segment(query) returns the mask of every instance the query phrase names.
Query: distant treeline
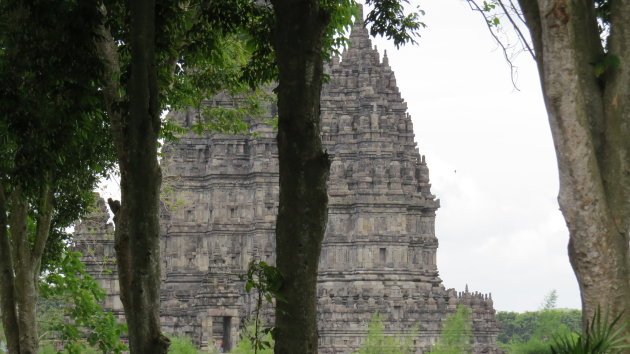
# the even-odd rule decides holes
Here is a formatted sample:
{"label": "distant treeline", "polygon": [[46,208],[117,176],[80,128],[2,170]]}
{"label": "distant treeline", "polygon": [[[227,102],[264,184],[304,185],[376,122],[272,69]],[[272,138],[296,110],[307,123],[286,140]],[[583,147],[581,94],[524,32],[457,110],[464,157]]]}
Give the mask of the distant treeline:
{"label": "distant treeline", "polygon": [[581,311],[573,309],[556,309],[557,294],[554,289],[545,298],[541,307],[542,310],[522,313],[512,312],[498,312],[496,317],[500,332],[497,339],[499,345],[510,353],[544,353],[549,351],[549,345],[556,338],[560,336],[565,336],[571,333],[579,333],[582,331],[581,316]]}
{"label": "distant treeline", "polygon": [[526,342],[540,335],[548,334],[559,330],[581,332],[581,311],[574,309],[552,309],[521,313],[511,312],[498,312],[496,317],[500,330],[497,340],[501,343],[506,344],[514,341],[521,342]]}

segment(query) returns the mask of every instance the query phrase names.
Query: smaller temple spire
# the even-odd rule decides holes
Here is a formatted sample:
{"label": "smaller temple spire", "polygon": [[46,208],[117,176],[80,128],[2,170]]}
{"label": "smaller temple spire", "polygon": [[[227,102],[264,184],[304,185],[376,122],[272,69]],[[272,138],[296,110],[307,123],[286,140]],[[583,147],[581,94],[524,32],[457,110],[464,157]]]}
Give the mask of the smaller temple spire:
{"label": "smaller temple spire", "polygon": [[364,19],[363,6],[362,4],[358,4],[358,16],[355,21],[355,24],[362,23],[363,23]]}
{"label": "smaller temple spire", "polygon": [[384,66],[388,66],[389,65],[388,61],[387,50],[384,50],[384,53],[382,63]]}

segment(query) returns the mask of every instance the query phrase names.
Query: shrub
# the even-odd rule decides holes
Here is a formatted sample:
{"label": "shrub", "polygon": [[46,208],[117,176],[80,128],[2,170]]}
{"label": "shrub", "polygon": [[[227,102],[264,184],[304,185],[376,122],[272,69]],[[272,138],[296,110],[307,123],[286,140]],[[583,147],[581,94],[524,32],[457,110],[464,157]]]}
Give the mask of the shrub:
{"label": "shrub", "polygon": [[274,354],[274,342],[271,333],[267,333],[261,338],[261,342],[267,343],[270,345],[264,348],[254,351],[254,345],[252,341],[252,335],[247,333],[251,333],[253,329],[251,325],[247,325],[243,331],[241,338],[234,349],[229,353],[236,354],[252,354],[256,353],[261,354]]}
{"label": "shrub", "polygon": [[459,305],[457,308],[456,312],[448,316],[445,320],[438,342],[435,347],[431,352],[433,354],[459,354],[469,352],[472,348],[471,344],[472,338],[471,309],[465,306]]}
{"label": "shrub", "polygon": [[602,321],[600,310],[598,308],[590,322],[586,326],[584,333],[572,333],[568,335],[557,336],[550,348],[552,354],[586,354],[621,353],[630,346],[627,342],[630,336],[623,334],[628,324],[621,322],[623,314],[619,314],[611,322],[607,311]]}
{"label": "shrub", "polygon": [[413,326],[407,333],[400,336],[386,336],[384,332],[384,325],[381,318],[378,313],[374,313],[371,318],[368,328],[368,332],[366,340],[362,345],[358,353],[359,354],[381,354],[385,353],[392,354],[402,354],[413,353],[414,349],[411,342],[419,330],[419,325]]}
{"label": "shrub", "polygon": [[202,354],[198,347],[193,344],[190,338],[186,337],[170,337],[171,343],[169,347],[168,354]]}

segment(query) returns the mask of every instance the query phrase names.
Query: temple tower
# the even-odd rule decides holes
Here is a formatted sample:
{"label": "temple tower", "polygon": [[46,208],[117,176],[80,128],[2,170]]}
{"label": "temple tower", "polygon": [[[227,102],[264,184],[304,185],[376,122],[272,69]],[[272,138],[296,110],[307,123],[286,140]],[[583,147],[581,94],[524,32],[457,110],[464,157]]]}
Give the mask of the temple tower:
{"label": "temple tower", "polygon": [[[420,334],[412,343],[418,353],[428,351],[438,338],[443,321],[460,303],[472,308],[475,352],[494,353],[497,331],[492,300],[488,295],[444,288],[438,274],[436,259],[438,243],[435,233],[435,215],[440,203],[431,192],[426,161],[416,148],[412,123],[385,54],[381,60],[361,22],[352,28],[349,48],[325,67],[331,80],[323,87],[321,105],[322,141],[332,160],[329,184],[329,218],[320,261],[318,284],[320,331],[320,353],[350,353],[357,350],[365,337],[370,316],[378,311],[384,321],[386,333],[399,334],[420,323]],[[278,168],[275,132],[259,119],[251,119],[250,134],[235,135],[187,133],[176,142],[166,144],[163,150],[162,267],[162,325],[167,332],[188,336],[203,347],[221,345],[226,349],[232,348],[246,319],[252,314],[254,303],[239,277],[252,259],[275,262],[274,226],[278,202]],[[171,115],[184,128],[193,125],[201,112],[189,110]],[[207,101],[210,107],[224,107],[236,105],[240,99],[219,95]],[[112,232],[84,232],[84,227],[76,229],[92,244],[96,236]],[[265,117],[269,119],[277,114],[276,107],[270,103]],[[117,287],[109,277],[105,283],[115,295]],[[109,236],[102,236],[106,245],[111,244]],[[120,305],[111,299],[112,308]]]}

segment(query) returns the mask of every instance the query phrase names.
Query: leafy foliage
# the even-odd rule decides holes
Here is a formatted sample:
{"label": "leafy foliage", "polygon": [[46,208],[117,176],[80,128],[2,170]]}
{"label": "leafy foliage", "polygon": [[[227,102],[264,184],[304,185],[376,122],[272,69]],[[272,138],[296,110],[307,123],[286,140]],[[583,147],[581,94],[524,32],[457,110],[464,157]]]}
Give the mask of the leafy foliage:
{"label": "leafy foliage", "polygon": [[258,353],[258,351],[272,348],[274,343],[268,339],[275,339],[275,327],[260,329],[260,315],[263,305],[263,299],[272,305],[274,301],[286,301],[279,291],[282,284],[283,278],[278,268],[269,265],[263,261],[258,261],[251,260],[246,274],[240,276],[240,280],[245,280],[245,290],[249,293],[252,289],[256,289],[256,305],[254,317],[253,330],[244,332],[254,349],[254,353]]}
{"label": "leafy foliage", "polygon": [[611,353],[623,353],[626,349],[630,348],[628,342],[630,335],[624,333],[628,324],[627,322],[622,322],[623,313],[617,315],[614,319],[610,320],[608,312],[601,319],[601,312],[598,307],[594,316],[587,324],[583,334],[576,332],[566,335],[560,335],[555,337],[551,349],[551,354],[588,354]]}
{"label": "leafy foliage", "polygon": [[126,332],[126,326],[117,323],[116,319],[111,312],[105,312],[100,304],[104,300],[105,294],[96,281],[86,272],[85,267],[80,260],[81,253],[68,251],[64,255],[59,262],[55,263],[55,272],[47,274],[40,286],[40,291],[42,298],[59,306],[62,312],[61,316],[51,316],[45,326],[56,333],[64,342],[66,350],[70,353],[75,352],[79,353],[84,349],[83,342],[86,338],[89,346],[95,346],[104,353],[121,353],[127,350],[126,346],[121,342],[121,335]]}
{"label": "leafy foliage", "polygon": [[605,53],[607,54],[602,55],[599,61],[595,62],[593,66],[593,72],[595,77],[599,78],[603,76],[607,72],[609,72],[615,69],[618,69],[621,64],[621,59],[617,56],[609,53]]}
{"label": "leafy foliage", "polygon": [[558,336],[567,335],[573,331],[581,331],[581,312],[577,310],[554,309],[552,308],[539,311],[522,313],[522,314],[511,312],[499,312],[497,315],[497,321],[501,330],[498,337],[498,342],[512,353],[533,353],[549,349],[549,345],[554,336]]}
{"label": "leafy foliage", "polygon": [[384,324],[378,312],[373,314],[368,325],[368,333],[366,339],[361,346],[357,354],[379,354],[383,353],[396,354],[402,354],[413,353],[413,348],[412,344],[413,340],[419,333],[419,324],[415,325],[406,333],[399,336],[389,336],[384,333]]}
{"label": "leafy foliage", "polygon": [[202,353],[192,342],[190,338],[186,337],[169,337],[171,343],[168,350],[168,354],[198,354]]}
{"label": "leafy foliage", "polygon": [[[156,59],[159,82],[159,109],[172,111],[191,110],[195,116],[194,124],[189,129],[196,132],[244,133],[247,128],[245,117],[255,117],[259,112],[258,107],[269,100],[257,90],[249,91],[275,79],[278,74],[270,41],[271,25],[273,21],[273,10],[263,2],[248,0],[209,1],[193,0],[184,5],[178,2],[157,1]],[[106,23],[112,36],[118,56],[119,72],[114,74],[123,109],[128,99],[126,88],[130,66],[128,15],[127,3],[111,0],[104,3],[107,14]],[[241,106],[231,108],[216,106],[206,99],[224,91],[231,96],[245,96]],[[185,133],[185,129],[167,119],[162,121],[160,136],[168,140],[174,140],[178,134]]]}
{"label": "leafy foliage", "polygon": [[513,312],[500,312],[496,314],[497,322],[501,330],[497,339],[500,344],[505,347],[517,352],[532,352],[532,348],[548,347],[549,341],[554,335],[560,335],[572,332],[581,332],[581,311],[577,310],[555,309],[550,309],[532,312],[519,313]]}
{"label": "leafy foliage", "polygon": [[418,30],[427,26],[419,20],[420,16],[424,15],[424,11],[420,10],[405,15],[403,4],[408,3],[408,0],[367,0],[365,4],[374,6],[373,10],[369,12],[366,18],[366,23],[371,24],[370,33],[373,36],[380,35],[384,36],[388,39],[393,40],[394,44],[397,48],[404,44],[409,43],[416,44],[414,37],[418,36]]}
{"label": "leafy foliage", "polygon": [[214,99],[206,100],[197,107],[191,107],[194,115],[194,119],[189,128],[191,131],[201,134],[208,131],[226,134],[243,134],[247,132],[248,124],[254,119],[262,120],[265,113],[267,113],[269,104],[275,102],[276,96],[267,90],[263,89],[258,89],[250,90],[246,88],[241,91],[235,90],[230,94],[230,101],[231,105],[221,104],[215,104]]}
{"label": "leafy foliage", "polygon": [[114,151],[107,118],[104,113],[100,79],[103,66],[93,46],[96,37],[95,26],[103,18],[93,2],[62,0],[32,0],[26,1],[6,0],[0,2],[0,110],[0,194],[9,201],[6,206],[9,222],[1,225],[12,239],[0,248],[5,277],[1,285],[5,299],[12,299],[13,304],[4,301],[7,320],[15,322],[15,317],[9,309],[19,309],[21,326],[11,324],[6,333],[12,343],[20,343],[20,350],[33,351],[37,348],[34,301],[38,294],[16,297],[9,294],[20,291],[35,291],[38,273],[42,270],[51,270],[59,259],[68,236],[65,231],[87,208],[93,198],[92,191],[99,177],[106,175],[114,163]]}
{"label": "leafy foliage", "polygon": [[75,343],[74,345],[70,345],[60,351],[56,350],[53,344],[45,344],[38,349],[38,354],[96,354],[99,352],[93,348],[84,346],[80,343]]}
{"label": "leafy foliage", "polygon": [[468,307],[460,305],[457,308],[456,312],[448,316],[445,320],[440,335],[439,339],[435,347],[431,352],[433,354],[456,354],[469,352],[472,348],[471,344],[472,340],[472,321],[471,316],[472,310]]}
{"label": "leafy foliage", "polygon": [[242,331],[241,338],[234,349],[231,350],[230,353],[235,354],[251,354],[255,353],[264,354],[274,354],[274,340],[271,333],[267,333],[262,336],[261,342],[265,342],[269,343],[269,347],[261,348],[257,349],[251,338],[256,338],[254,322],[253,324],[252,321],[248,321]]}
{"label": "leafy foliage", "polygon": [[30,216],[35,220],[37,215],[37,202],[43,185],[51,184],[55,201],[55,210],[42,268],[47,269],[47,259],[60,254],[62,241],[69,236],[63,232],[91,202],[91,191],[99,177],[106,175],[114,163],[114,151],[107,121],[103,113],[102,95],[99,91],[99,77],[102,65],[92,46],[94,36],[93,26],[101,19],[97,9],[89,2],[39,0],[24,2],[8,0],[0,2],[0,43],[3,49],[0,53],[0,80],[3,84],[0,90],[0,128],[3,132],[0,142],[0,186],[8,194],[18,187],[32,206]]}
{"label": "leafy foliage", "polygon": [[324,33],[323,44],[324,58],[330,59],[334,55],[341,55],[339,49],[345,47],[349,44],[349,40],[346,35],[350,29],[353,22],[352,18],[359,18],[359,6],[357,2],[353,0],[331,0],[327,1],[322,1],[322,5],[330,14],[330,18],[329,25]]}
{"label": "leafy foliage", "polygon": [[556,305],[558,297],[556,290],[551,290],[544,298],[539,311],[521,313],[511,312],[498,312],[496,318],[500,331],[497,339],[499,343],[505,347],[517,352],[534,352],[534,348],[544,348],[548,347],[548,342],[552,336],[568,333],[572,331],[577,332],[581,331],[581,311],[569,309],[556,309]]}
{"label": "leafy foliage", "polygon": [[550,346],[555,338],[570,338],[576,333],[581,332],[581,311],[569,309],[556,309],[557,297],[557,292],[553,289],[544,298],[539,311],[521,313],[509,312],[499,312],[496,317],[500,332],[497,339],[500,346],[510,353],[546,353],[550,351]]}
{"label": "leafy foliage", "polygon": [[[253,0],[236,0],[214,1],[192,0],[183,5],[177,2],[157,1],[156,47],[161,109],[180,109],[188,107],[198,107],[201,101],[222,90],[243,90],[246,86],[257,87],[260,83],[269,82],[276,77],[275,63],[269,40],[273,15],[271,8]],[[109,0],[104,3],[107,13],[106,22],[116,43],[120,61],[120,78],[121,87],[125,87],[129,74],[129,25],[127,3],[115,0]]]}
{"label": "leafy foliage", "polygon": [[30,2],[26,5],[17,1],[3,1],[1,5],[0,38],[5,49],[0,57],[0,77],[3,84],[0,93],[0,108],[4,127],[9,134],[4,136],[3,149],[11,176],[15,176],[12,185],[20,185],[26,192],[43,181],[42,171],[53,171],[55,179],[63,178],[75,182],[79,179],[71,177],[75,172],[87,170],[91,173],[103,172],[102,157],[109,157],[108,163],[112,163],[110,134],[101,114],[103,108],[99,86],[99,79],[101,64],[91,44],[96,33],[90,30],[99,19],[99,15],[92,3],[84,2],[39,0]]}
{"label": "leafy foliage", "polygon": [[557,301],[558,297],[556,289],[553,289],[544,297],[543,302],[541,306],[543,311],[544,310],[550,310],[556,308]]}

